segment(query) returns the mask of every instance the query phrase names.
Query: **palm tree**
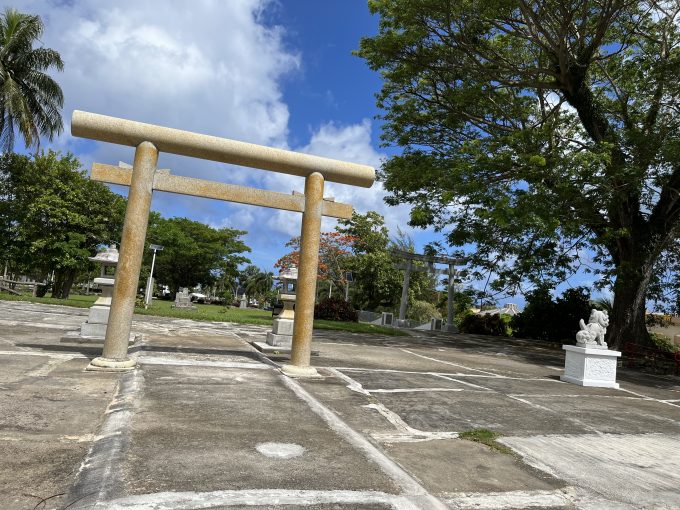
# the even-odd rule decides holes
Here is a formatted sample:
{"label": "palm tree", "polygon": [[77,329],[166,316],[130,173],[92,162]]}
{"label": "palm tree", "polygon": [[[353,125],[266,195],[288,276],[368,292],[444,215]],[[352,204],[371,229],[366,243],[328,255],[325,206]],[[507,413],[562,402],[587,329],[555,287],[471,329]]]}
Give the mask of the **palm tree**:
{"label": "palm tree", "polygon": [[258,269],[258,272],[250,277],[246,283],[245,291],[247,295],[257,297],[261,303],[266,296],[266,295],[271,289],[273,285],[273,272],[263,272]]}
{"label": "palm tree", "polygon": [[38,147],[41,134],[51,140],[62,131],[63,125],[60,111],[63,105],[63,94],[59,86],[45,71],[53,67],[60,71],[63,70],[63,63],[58,52],[47,48],[33,48],[33,44],[43,32],[44,26],[39,16],[24,14],[8,7],[0,17],[0,144],[3,151],[11,152],[14,145],[14,133],[16,128],[24,139],[26,147]]}

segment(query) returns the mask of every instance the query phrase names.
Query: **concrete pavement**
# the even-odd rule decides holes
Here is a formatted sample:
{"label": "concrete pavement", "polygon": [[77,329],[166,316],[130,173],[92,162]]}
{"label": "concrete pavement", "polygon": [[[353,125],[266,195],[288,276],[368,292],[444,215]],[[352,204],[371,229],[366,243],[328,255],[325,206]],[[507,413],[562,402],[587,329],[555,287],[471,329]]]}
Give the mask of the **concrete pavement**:
{"label": "concrete pavement", "polygon": [[[0,301],[0,508],[27,510],[47,498],[44,508],[287,508],[337,509],[424,508],[680,508],[680,380],[621,370],[621,390],[584,388],[559,381],[564,354],[526,342],[461,335],[419,333],[410,337],[391,337],[315,331],[316,365],[324,377],[316,380],[292,380],[280,374],[275,365],[283,359],[261,357],[247,342],[264,338],[266,327],[135,316],[134,331],[144,334],[142,343],[132,348],[141,368],[123,375],[83,371],[89,360],[101,352],[96,346],[59,344],[63,331],[76,329],[88,311],[63,307]],[[457,438],[458,432],[482,427],[504,434],[500,441],[515,450],[515,455],[499,453],[486,446]]]}

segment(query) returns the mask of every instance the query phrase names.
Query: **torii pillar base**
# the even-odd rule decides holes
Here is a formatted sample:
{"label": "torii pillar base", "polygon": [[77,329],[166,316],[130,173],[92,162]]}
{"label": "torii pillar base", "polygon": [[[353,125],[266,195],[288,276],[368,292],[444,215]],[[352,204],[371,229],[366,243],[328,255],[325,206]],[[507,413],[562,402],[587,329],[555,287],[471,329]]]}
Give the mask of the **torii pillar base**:
{"label": "torii pillar base", "polygon": [[294,378],[322,378],[315,368],[311,366],[302,367],[289,364],[281,366],[281,372],[285,375]]}
{"label": "torii pillar base", "polygon": [[136,361],[131,359],[122,360],[112,359],[101,357],[97,357],[92,360],[86,368],[87,371],[121,372],[135,369],[137,365]]}

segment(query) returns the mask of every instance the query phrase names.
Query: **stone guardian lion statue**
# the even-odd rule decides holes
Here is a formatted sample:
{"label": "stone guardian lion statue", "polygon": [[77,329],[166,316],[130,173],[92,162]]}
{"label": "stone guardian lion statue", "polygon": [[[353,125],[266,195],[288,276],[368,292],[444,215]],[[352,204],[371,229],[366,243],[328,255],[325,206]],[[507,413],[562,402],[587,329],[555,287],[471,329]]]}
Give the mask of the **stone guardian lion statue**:
{"label": "stone guardian lion statue", "polygon": [[608,347],[604,340],[609,321],[608,315],[606,311],[600,311],[593,308],[587,325],[582,318],[579,322],[580,330],[576,335],[576,341],[578,346],[584,347],[608,349]]}

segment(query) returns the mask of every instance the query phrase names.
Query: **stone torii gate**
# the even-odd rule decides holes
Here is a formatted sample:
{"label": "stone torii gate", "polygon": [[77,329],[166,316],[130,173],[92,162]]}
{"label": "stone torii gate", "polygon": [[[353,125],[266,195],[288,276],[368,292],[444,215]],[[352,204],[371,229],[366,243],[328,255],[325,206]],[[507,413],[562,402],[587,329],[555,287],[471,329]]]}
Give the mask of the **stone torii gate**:
{"label": "stone torii gate", "polygon": [[[437,275],[448,275],[448,280],[447,332],[457,332],[453,321],[454,315],[454,290],[456,271],[455,266],[465,264],[465,259],[459,258],[446,257],[438,255],[431,255],[417,254],[394,248],[393,253],[399,257],[406,260],[406,263],[395,264],[395,268],[405,270],[404,276],[399,314],[399,320],[405,320],[408,301],[408,293],[411,271],[424,272]],[[447,269],[437,269],[433,266],[437,263],[449,265]],[[428,264],[424,267],[414,265],[413,261],[420,261]]]}
{"label": "stone torii gate", "polygon": [[[94,163],[91,178],[99,181],[130,186],[120,248],[117,275],[113,291],[110,316],[102,354],[90,363],[88,370],[120,371],[133,369],[136,363],[128,357],[128,346],[153,190],[203,197],[293,211],[302,212],[300,260],[296,311],[290,364],[282,366],[282,372],[288,375],[301,377],[318,375],[310,363],[321,219],[323,215],[340,218],[351,218],[352,206],[323,199],[324,181],[371,188],[375,178],[375,171],[372,167],[148,124],[75,110],[72,115],[71,132],[73,136],[136,147],[132,169]],[[304,194],[288,194],[171,175],[169,171],[156,169],[159,152],[164,152],[305,177]]]}

